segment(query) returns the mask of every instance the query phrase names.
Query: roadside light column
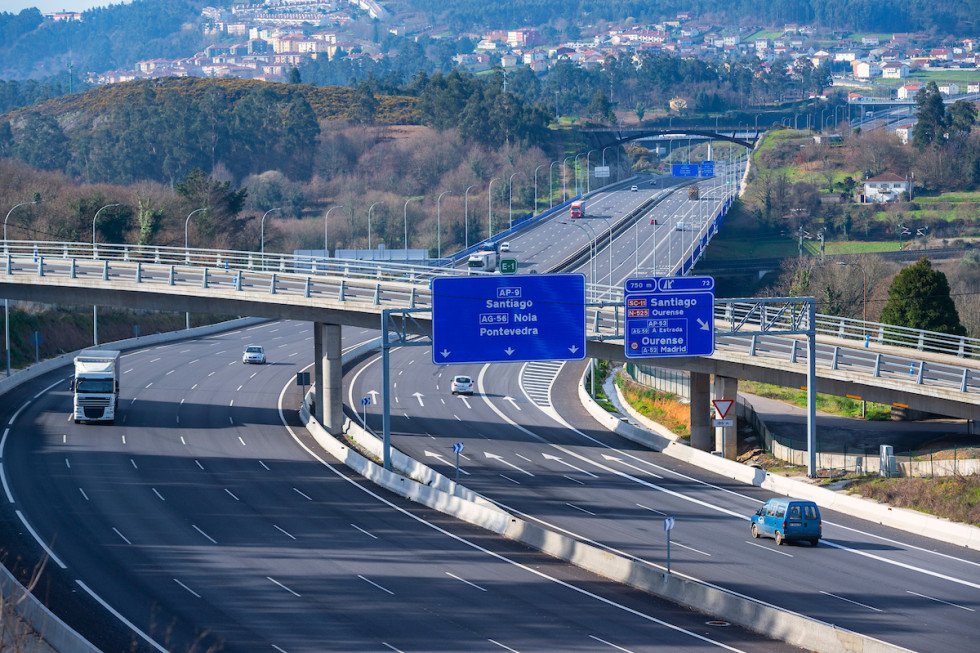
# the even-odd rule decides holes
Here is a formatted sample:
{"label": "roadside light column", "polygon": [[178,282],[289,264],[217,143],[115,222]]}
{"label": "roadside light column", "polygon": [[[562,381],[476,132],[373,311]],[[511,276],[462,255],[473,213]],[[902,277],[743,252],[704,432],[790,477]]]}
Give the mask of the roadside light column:
{"label": "roadside light column", "polygon": [[[8,378],[11,374],[11,359],[9,311],[9,300],[4,298],[5,332],[6,368],[6,375]],[[43,200],[36,200],[29,202],[23,202],[16,205],[9,210],[5,217],[3,225],[3,236],[5,247],[5,254],[8,254],[7,222],[12,212],[17,208],[24,205],[35,204]]]}
{"label": "roadside light column", "polygon": [[469,185],[464,194],[464,241],[465,249],[469,249],[468,230],[468,194],[471,189],[475,188],[479,184]]}
{"label": "roadside light column", "polygon": [[703,451],[712,451],[712,436],[710,424],[710,416],[711,408],[710,400],[710,377],[709,373],[690,372],[690,410],[691,432],[691,447]]}
{"label": "roadside light column", "polygon": [[[93,259],[97,259],[96,250],[96,223],[99,215],[104,209],[122,205],[118,203],[102,206],[95,214],[92,225],[92,251]],[[98,346],[98,320],[97,305],[93,305],[93,340],[94,346]]]}

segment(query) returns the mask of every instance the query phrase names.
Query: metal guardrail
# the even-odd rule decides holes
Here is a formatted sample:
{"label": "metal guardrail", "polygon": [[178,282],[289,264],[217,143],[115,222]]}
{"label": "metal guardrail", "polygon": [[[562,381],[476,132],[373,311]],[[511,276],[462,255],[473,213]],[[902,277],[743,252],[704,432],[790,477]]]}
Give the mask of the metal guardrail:
{"label": "metal guardrail", "polygon": [[[104,262],[141,263],[208,268],[214,280],[221,279],[221,271],[292,275],[302,279],[331,276],[364,281],[424,284],[436,276],[454,276],[486,273],[385,262],[338,259],[312,259],[277,253],[261,254],[253,252],[191,248],[62,242],[1,241],[8,274],[13,257],[29,257],[32,262],[77,259]],[[818,336],[854,341],[861,346],[886,345],[965,358],[980,359],[980,339],[832,316],[816,314],[815,329]],[[716,300],[715,319],[732,330],[735,325],[752,325],[763,331],[780,331],[783,336],[790,327],[800,333],[808,327],[805,315],[795,314],[789,309],[762,308],[754,299]],[[623,297],[622,287],[602,284],[589,284],[588,296],[605,298],[603,303],[589,307],[594,334],[601,337],[622,337],[622,317],[619,310]],[[427,292],[419,292],[413,305],[427,305]],[[330,286],[339,292],[339,284]]]}

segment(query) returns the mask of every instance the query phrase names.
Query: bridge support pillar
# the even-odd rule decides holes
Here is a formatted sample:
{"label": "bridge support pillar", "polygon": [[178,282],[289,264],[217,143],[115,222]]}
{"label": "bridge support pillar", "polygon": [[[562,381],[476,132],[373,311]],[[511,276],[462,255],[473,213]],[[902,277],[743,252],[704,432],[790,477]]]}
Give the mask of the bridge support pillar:
{"label": "bridge support pillar", "polygon": [[706,451],[712,451],[712,435],[710,427],[710,375],[706,373],[690,372],[690,407],[691,429],[691,446],[696,449]]}
{"label": "bridge support pillar", "polygon": [[[737,418],[735,406],[733,403],[725,418],[733,421],[733,427],[720,427],[715,429],[715,450],[723,452],[725,459],[736,460],[738,451],[737,442]],[[714,399],[724,399],[737,401],[738,379],[715,375],[714,380]]]}
{"label": "bridge support pillar", "polygon": [[316,390],[315,417],[329,434],[336,435],[342,432],[343,424],[342,393],[341,325],[314,322],[314,381]]}

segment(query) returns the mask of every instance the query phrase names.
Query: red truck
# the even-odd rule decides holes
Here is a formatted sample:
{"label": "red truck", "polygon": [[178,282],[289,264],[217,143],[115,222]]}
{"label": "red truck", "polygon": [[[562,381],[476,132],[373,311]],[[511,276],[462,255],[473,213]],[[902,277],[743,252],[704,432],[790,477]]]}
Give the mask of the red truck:
{"label": "red truck", "polygon": [[571,203],[570,210],[570,218],[585,218],[585,211],[583,203],[584,202],[578,201]]}

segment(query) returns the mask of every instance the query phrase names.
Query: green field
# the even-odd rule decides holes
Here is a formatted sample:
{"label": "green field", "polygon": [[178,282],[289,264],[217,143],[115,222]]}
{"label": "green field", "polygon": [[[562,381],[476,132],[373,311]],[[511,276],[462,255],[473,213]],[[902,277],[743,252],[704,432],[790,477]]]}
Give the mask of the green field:
{"label": "green field", "polygon": [[754,33],[746,39],[743,39],[743,42],[752,42],[764,38],[772,40],[782,36],[784,32],[767,30],[762,29]]}
{"label": "green field", "polygon": [[[961,84],[967,82],[980,82],[980,71],[974,70],[917,70],[911,72],[907,81],[936,81],[937,83],[946,82],[954,82]],[[961,92],[965,92],[965,88],[961,88]]]}

